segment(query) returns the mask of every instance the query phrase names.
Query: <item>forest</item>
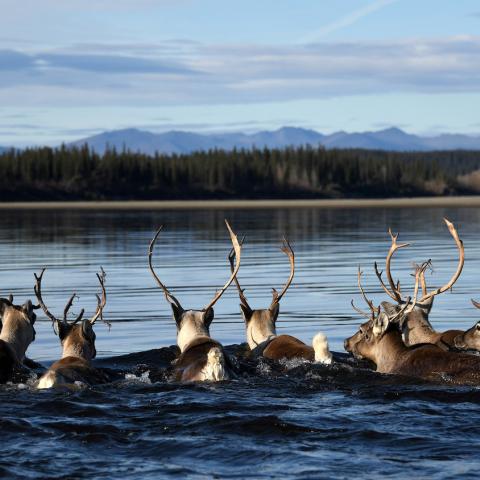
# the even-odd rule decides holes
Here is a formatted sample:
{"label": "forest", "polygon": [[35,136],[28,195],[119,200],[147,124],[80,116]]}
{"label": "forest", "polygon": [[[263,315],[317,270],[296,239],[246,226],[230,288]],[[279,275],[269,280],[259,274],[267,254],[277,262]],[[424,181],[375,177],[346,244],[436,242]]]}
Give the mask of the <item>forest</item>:
{"label": "forest", "polygon": [[279,149],[228,150],[214,150],[183,155],[171,155],[157,154],[153,156],[127,151],[108,150],[102,157],[85,146],[78,148],[62,146],[58,148],[43,147],[7,151],[0,155],[0,201],[94,200],[240,199],[284,198],[369,198],[473,194],[480,193],[480,151],[395,152],[355,149],[330,149],[307,147]]}

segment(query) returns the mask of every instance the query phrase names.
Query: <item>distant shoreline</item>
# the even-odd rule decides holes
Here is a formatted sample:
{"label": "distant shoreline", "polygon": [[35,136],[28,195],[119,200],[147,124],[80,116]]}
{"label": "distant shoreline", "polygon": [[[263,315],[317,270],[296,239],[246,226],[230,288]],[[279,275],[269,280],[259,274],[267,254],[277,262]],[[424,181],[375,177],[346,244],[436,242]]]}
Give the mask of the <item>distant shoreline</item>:
{"label": "distant shoreline", "polygon": [[449,196],[447,197],[425,197],[403,198],[373,199],[303,199],[295,200],[291,199],[259,200],[185,200],[151,201],[88,201],[34,202],[0,202],[0,210],[117,210],[121,211],[136,210],[156,210],[213,209],[269,209],[282,208],[286,209],[305,208],[334,209],[379,208],[431,208],[454,207],[468,207],[473,208],[480,207],[480,196]]}

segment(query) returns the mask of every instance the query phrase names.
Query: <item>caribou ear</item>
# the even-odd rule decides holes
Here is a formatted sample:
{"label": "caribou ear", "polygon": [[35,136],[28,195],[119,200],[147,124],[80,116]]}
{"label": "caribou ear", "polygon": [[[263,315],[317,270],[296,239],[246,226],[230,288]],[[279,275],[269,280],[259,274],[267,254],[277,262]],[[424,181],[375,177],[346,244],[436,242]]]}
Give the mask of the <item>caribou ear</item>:
{"label": "caribou ear", "polygon": [[278,318],[280,305],[279,303],[275,303],[274,305],[269,308],[271,309],[269,309],[272,315],[273,322],[276,322],[277,318]]}
{"label": "caribou ear", "polygon": [[253,312],[249,307],[241,303],[240,306],[243,318],[244,318],[244,321],[248,324],[251,319]]}
{"label": "caribou ear", "polygon": [[93,332],[92,325],[89,320],[83,320],[82,323],[81,327],[82,329],[82,334],[85,336],[83,337],[89,338],[91,337]]}
{"label": "caribou ear", "polygon": [[180,324],[183,313],[184,312],[182,308],[178,306],[173,303],[169,304],[171,305],[172,310],[175,322],[176,322],[177,326],[181,325]]}
{"label": "caribou ear", "polygon": [[422,310],[427,314],[429,314],[433,305],[434,299],[436,297],[431,297],[425,301],[417,303],[416,306]]}
{"label": "caribou ear", "polygon": [[32,300],[27,300],[22,307],[22,309],[26,314],[30,316],[33,311],[33,305],[31,301]]}
{"label": "caribou ear", "polygon": [[390,323],[388,316],[383,312],[381,312],[379,316],[374,320],[373,327],[373,335],[376,337],[381,337],[387,330]]}
{"label": "caribou ear", "polygon": [[207,330],[210,326],[214,318],[214,312],[213,308],[209,308],[204,312],[203,317],[204,324],[207,328]]}
{"label": "caribou ear", "polygon": [[400,305],[395,305],[389,302],[381,302],[381,305],[384,311],[388,317],[393,317],[397,315],[400,311],[402,309],[398,306]]}
{"label": "caribou ear", "polygon": [[60,341],[62,341],[67,337],[70,330],[70,329],[69,325],[64,323],[57,320],[53,324],[54,329],[55,333],[59,336]]}
{"label": "caribou ear", "polygon": [[34,311],[35,308],[31,301],[32,300],[27,300],[23,306],[22,305],[22,310],[27,316],[29,320],[32,325],[35,323],[37,317]]}

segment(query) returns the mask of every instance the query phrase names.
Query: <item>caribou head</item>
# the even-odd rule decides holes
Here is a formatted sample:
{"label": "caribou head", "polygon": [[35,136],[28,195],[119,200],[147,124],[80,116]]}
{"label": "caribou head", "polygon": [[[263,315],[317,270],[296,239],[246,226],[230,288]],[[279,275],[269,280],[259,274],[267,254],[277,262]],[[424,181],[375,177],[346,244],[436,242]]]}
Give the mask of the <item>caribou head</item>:
{"label": "caribou head", "polygon": [[357,277],[357,283],[362,296],[370,311],[370,314],[355,306],[353,300],[351,303],[355,311],[368,320],[361,325],[358,331],[352,336],[346,339],[344,343],[345,350],[360,359],[365,358],[373,361],[376,354],[376,346],[390,325],[396,325],[398,330],[398,325],[399,319],[410,313],[415,308],[418,297],[419,285],[422,276],[427,265],[416,266],[415,277],[415,283],[413,301],[408,296],[401,308],[397,311],[389,313],[382,311],[380,306],[376,307],[371,299],[369,299],[362,285],[361,279],[363,274],[359,266]]}
{"label": "caribou head", "polygon": [[[252,309],[249,304],[245,295],[244,291],[241,287],[237,276],[234,277],[240,300],[240,306],[244,320],[246,325],[247,341],[252,350],[262,343],[276,336],[276,322],[279,314],[280,302],[290,286],[293,280],[295,269],[295,256],[292,248],[287,239],[284,239],[281,251],[288,256],[290,264],[290,273],[287,281],[280,293],[274,288],[272,288],[272,300],[270,306],[265,309]],[[231,250],[229,260],[232,274],[234,271],[235,251]]]}
{"label": "caribou head", "polygon": [[[428,291],[426,284],[425,277],[426,266],[430,265],[430,261],[424,263],[421,269],[420,280],[422,291],[422,295],[413,309],[409,309],[399,320],[402,330],[403,337],[406,345],[414,345],[420,343],[436,343],[441,335],[440,333],[436,332],[430,323],[428,317],[435,297],[451,289],[460,276],[463,269],[465,258],[463,242],[459,237],[458,233],[453,224],[449,220],[444,219],[450,233],[455,242],[459,252],[459,259],[455,273],[445,285],[434,290]],[[402,309],[406,302],[406,298],[402,295],[399,281],[395,282],[391,273],[391,260],[396,251],[409,245],[408,243],[397,244],[398,234],[395,235],[389,230],[392,242],[386,260],[386,272],[388,283],[388,287],[384,282],[382,278],[382,272],[379,271],[377,263],[375,263],[375,272],[382,288],[385,292],[395,303],[386,302],[382,302],[382,306],[386,313],[391,316],[395,316]]]}
{"label": "caribou head", "polygon": [[9,345],[16,357],[15,361],[19,363],[23,362],[25,358],[25,353],[30,343],[34,341],[36,333],[34,326],[36,319],[35,311],[41,307],[35,305],[29,300],[22,305],[15,305],[13,302],[13,296],[11,295],[7,298],[0,298],[0,339]]}
{"label": "caribou head", "polygon": [[62,358],[71,357],[81,358],[89,361],[96,357],[95,341],[96,337],[93,326],[99,318],[103,319],[103,311],[107,301],[105,286],[105,281],[106,275],[102,267],[101,273],[96,273],[101,289],[101,297],[96,293],[97,303],[97,307],[93,316],[89,319],[84,318],[84,310],[83,308],[73,321],[68,321],[68,314],[77,295],[74,293],[69,299],[63,311],[63,316],[60,320],[50,312],[43,300],[42,295],[42,280],[46,269],[44,268],[39,275],[34,274],[36,282],[34,289],[38,301],[45,314],[52,322],[54,329],[60,340],[63,349]]}
{"label": "caribou head", "polygon": [[[463,333],[458,335],[454,338],[454,345],[457,349],[462,350],[473,350],[480,351],[480,322],[477,322],[474,326],[467,330]],[[472,299],[471,301],[476,308],[480,309],[480,303]]]}
{"label": "caribou head", "polygon": [[210,326],[214,318],[214,306],[232,282],[238,272],[240,264],[241,247],[234,232],[227,221],[225,221],[237,259],[236,265],[230,277],[222,288],[216,293],[211,301],[203,308],[199,310],[183,308],[179,301],[168,289],[156,273],[153,266],[153,252],[155,244],[162,230],[163,226],[159,228],[150,244],[148,254],[149,268],[156,282],[163,292],[167,301],[170,305],[172,309],[173,315],[177,328],[177,343],[182,353],[190,343],[197,338],[202,337],[210,337]]}

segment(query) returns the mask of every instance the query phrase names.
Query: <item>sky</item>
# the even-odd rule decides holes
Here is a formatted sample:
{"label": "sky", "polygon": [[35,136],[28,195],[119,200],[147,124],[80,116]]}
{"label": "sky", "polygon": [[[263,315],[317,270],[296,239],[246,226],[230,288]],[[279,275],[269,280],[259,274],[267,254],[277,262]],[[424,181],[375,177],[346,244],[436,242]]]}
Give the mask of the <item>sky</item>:
{"label": "sky", "polygon": [[227,131],[250,132],[289,125],[314,129],[322,132],[375,130],[396,126],[410,133],[433,135],[444,132],[480,135],[480,3],[476,0],[244,0],[240,2],[215,0],[0,0],[0,145],[55,145],[109,130],[132,127],[158,132],[175,129],[205,133]]}

